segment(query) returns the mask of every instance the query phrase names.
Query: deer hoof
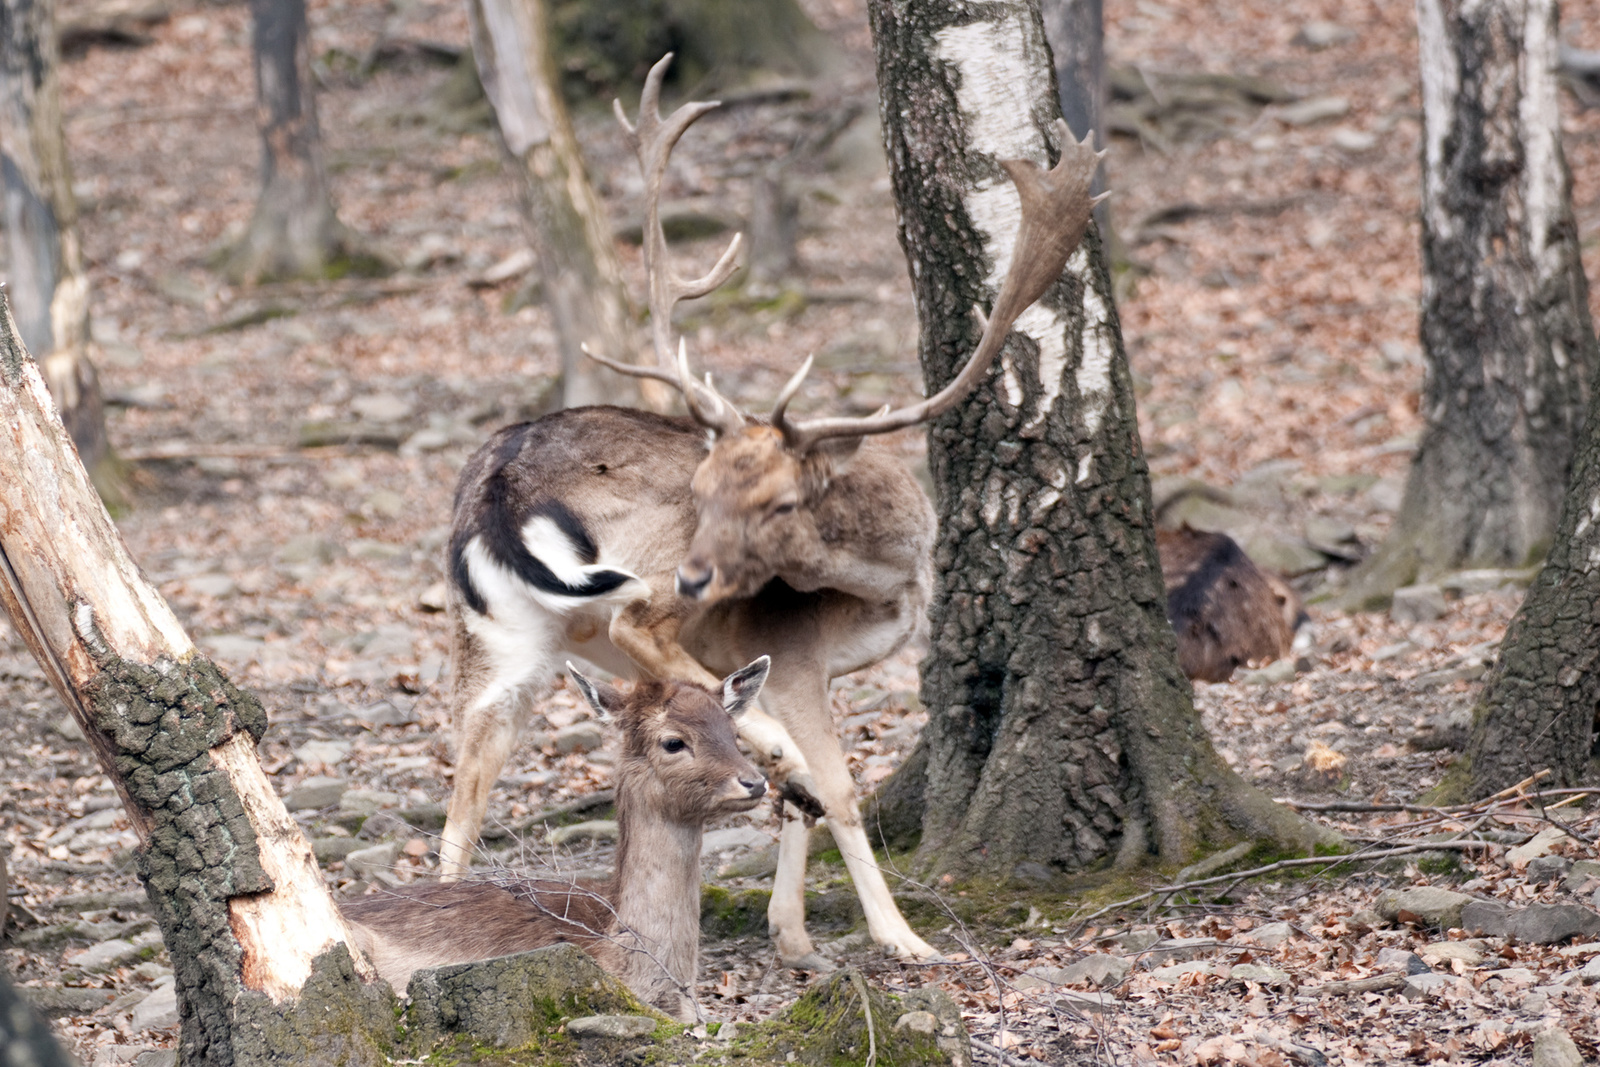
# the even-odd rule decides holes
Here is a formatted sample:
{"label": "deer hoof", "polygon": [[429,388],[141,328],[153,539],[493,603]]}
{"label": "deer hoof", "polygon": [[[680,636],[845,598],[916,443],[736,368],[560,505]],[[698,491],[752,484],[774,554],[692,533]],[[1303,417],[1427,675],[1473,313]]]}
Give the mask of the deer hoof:
{"label": "deer hoof", "polygon": [[785,960],[780,960],[780,964],[789,969],[810,971],[819,974],[826,974],[834,972],[839,968],[836,964],[813,951],[795,959]]}
{"label": "deer hoof", "polygon": [[821,802],[817,797],[815,787],[810,775],[806,773],[791,776],[783,780],[778,792],[782,799],[811,819],[824,818],[825,810]]}

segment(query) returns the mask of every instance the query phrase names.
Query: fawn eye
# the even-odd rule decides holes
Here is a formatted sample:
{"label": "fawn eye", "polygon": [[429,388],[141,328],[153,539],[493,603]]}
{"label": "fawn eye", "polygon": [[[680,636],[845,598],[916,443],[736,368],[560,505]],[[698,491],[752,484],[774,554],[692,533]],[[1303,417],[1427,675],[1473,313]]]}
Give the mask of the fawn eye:
{"label": "fawn eye", "polygon": [[786,502],[777,505],[772,509],[771,514],[775,516],[791,514],[796,510],[796,504],[793,502]]}
{"label": "fawn eye", "polygon": [[687,746],[683,740],[676,738],[670,738],[665,740],[661,743],[664,750],[669,753],[677,753],[683,751]]}

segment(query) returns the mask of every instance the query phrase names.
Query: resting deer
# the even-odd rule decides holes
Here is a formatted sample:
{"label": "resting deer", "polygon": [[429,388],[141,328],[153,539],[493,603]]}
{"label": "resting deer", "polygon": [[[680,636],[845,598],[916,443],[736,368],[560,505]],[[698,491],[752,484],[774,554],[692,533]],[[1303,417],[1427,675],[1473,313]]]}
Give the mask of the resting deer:
{"label": "resting deer", "polygon": [[722,815],[750,810],[766,794],[766,778],[737,748],[734,722],[747,711],[766,679],[770,662],[764,656],[723,680],[720,699],[694,683],[641,681],[625,696],[614,687],[589,680],[568,665],[574,680],[598,715],[619,722],[624,742],[615,784],[619,836],[613,880],[597,890],[551,880],[436,884],[348,902],[342,909],[363,952],[396,991],[403,994],[414,970],[517,953],[563,941],[579,943],[641,999],[687,1022],[697,1017],[692,993],[698,970],[701,842],[704,825]]}
{"label": "resting deer", "polygon": [[[646,179],[645,254],[656,369],[605,363],[618,371],[661,380],[682,391],[691,419],[605,406],[571,409],[500,431],[467,462],[457,490],[450,553],[457,772],[440,856],[446,874],[464,873],[495,781],[533,699],[546,687],[561,654],[576,654],[615,672],[710,683],[715,673],[769,651],[774,660],[762,705],[742,717],[739,732],[787,798],[824,813],[862,901],[870,936],[905,957],[938,955],[903,919],[874,860],[830,710],[829,681],[891,655],[915,632],[929,602],[935,517],[925,495],[900,460],[864,439],[922,423],[952,408],[987,374],[1018,316],[1056,282],[1085,229],[1094,203],[1089,187],[1099,156],[1057,124],[1062,161],[1049,172],[1022,160],[1003,164],[1020,194],[1021,222],[1008,272],[972,356],[951,384],[917,404],[865,418],[794,418],[786,410],[812,364],[809,358],[783,387],[767,420],[749,417],[689,371],[685,346],[671,344],[671,312],[678,300],[706,295],[732,275],[738,237],[703,279],[685,281],[668,270],[658,203],[669,151],[691,123],[715,104],[688,103],[663,120],[657,108],[668,56],[649,73],[636,128],[616,109]],[[769,921],[781,962],[825,969],[804,928],[805,825],[791,803],[785,807]]]}

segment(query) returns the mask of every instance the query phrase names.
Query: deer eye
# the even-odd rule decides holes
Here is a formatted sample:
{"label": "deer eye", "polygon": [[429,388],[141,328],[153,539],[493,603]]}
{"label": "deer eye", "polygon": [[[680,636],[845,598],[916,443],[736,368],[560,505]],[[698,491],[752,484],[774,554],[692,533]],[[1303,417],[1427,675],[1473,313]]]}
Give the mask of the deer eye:
{"label": "deer eye", "polygon": [[782,515],[786,515],[794,512],[797,505],[793,502],[785,502],[777,505],[773,508],[771,514],[775,516]]}
{"label": "deer eye", "polygon": [[670,738],[662,741],[661,745],[664,750],[669,753],[677,753],[683,751],[687,746],[683,740],[678,738]]}

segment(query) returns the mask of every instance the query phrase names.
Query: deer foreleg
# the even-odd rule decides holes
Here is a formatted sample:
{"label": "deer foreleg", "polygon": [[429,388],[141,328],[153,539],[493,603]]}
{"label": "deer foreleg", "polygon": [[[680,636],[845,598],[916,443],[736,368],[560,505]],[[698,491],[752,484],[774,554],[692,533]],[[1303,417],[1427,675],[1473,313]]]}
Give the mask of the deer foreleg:
{"label": "deer foreleg", "polygon": [[750,749],[753,757],[770,779],[780,797],[813,818],[823,815],[823,806],[817,798],[816,786],[810,769],[801,750],[782,723],[759,708],[753,707],[745,711],[738,721],[738,734]]}
{"label": "deer foreleg", "polygon": [[834,969],[833,965],[816,953],[805,927],[804,881],[808,855],[808,828],[806,822],[792,806],[783,803],[777,867],[768,912],[769,934],[774,941],[779,961],[783,966],[825,971]]}
{"label": "deer foreleg", "polygon": [[624,654],[648,676],[658,680],[692,681],[715,692],[720,692],[722,682],[689,654],[677,641],[683,620],[673,616],[648,617],[648,602],[635,602],[616,615],[609,626],[608,635],[613,645]]}

